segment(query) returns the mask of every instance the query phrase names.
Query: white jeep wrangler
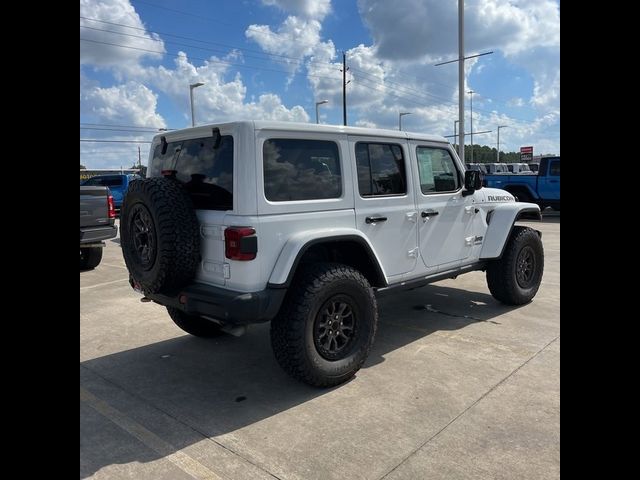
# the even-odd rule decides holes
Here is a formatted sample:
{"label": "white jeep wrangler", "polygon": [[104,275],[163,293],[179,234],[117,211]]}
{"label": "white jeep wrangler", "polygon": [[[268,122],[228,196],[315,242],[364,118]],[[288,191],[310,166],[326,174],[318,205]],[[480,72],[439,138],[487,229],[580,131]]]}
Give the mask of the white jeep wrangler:
{"label": "white jeep wrangler", "polygon": [[480,172],[466,171],[445,137],[406,132],[325,125],[245,121],[205,126],[164,133],[153,138],[147,179],[132,182],[124,201],[121,218],[121,243],[132,287],[154,302],[165,305],[176,325],[197,337],[242,332],[248,324],[271,321],[271,342],[277,361],[290,375],[315,386],[338,385],[353,376],[364,363],[374,340],[378,317],[376,295],[413,288],[475,270],[486,270],[488,288],[498,301],[517,306],[533,299],[541,282],[544,259],[540,232],[513,224],[520,218],[541,219],[537,204],[518,202],[506,191],[481,187]]}

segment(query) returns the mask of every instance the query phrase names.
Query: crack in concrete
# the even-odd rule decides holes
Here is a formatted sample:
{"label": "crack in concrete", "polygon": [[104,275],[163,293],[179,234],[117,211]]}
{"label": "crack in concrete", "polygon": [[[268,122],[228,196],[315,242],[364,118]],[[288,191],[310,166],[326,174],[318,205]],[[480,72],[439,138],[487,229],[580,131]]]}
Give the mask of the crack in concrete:
{"label": "crack in concrete", "polygon": [[492,320],[484,319],[475,317],[471,315],[463,315],[455,314],[436,309],[431,306],[431,304],[427,304],[423,306],[415,307],[416,310],[421,310],[423,309],[433,313],[438,313],[447,316],[457,318],[469,319],[478,322],[486,322],[495,324],[500,325],[500,323]]}

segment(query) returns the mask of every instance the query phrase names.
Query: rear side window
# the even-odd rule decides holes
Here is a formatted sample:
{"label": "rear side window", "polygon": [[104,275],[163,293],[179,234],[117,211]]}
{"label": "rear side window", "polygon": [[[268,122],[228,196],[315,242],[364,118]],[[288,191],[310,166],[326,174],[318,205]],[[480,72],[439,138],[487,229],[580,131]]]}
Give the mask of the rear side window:
{"label": "rear side window", "polygon": [[357,166],[359,194],[363,197],[372,196],[401,195],[407,193],[406,182],[405,166],[402,148],[397,144],[358,142],[355,146],[355,153]]}
{"label": "rear side window", "polygon": [[177,179],[183,182],[193,201],[196,209],[229,210],[233,209],[233,152],[234,148],[233,137],[229,135],[223,135],[218,148],[214,148],[214,137],[209,137],[173,142],[169,142],[163,155],[161,143],[154,148],[154,154],[148,173],[148,177],[160,176],[163,170],[175,170]]}
{"label": "rear side window", "polygon": [[421,190],[423,194],[442,192],[451,192],[460,189],[460,179],[456,168],[455,163],[448,150],[440,148],[418,146],[416,150],[417,156]]}
{"label": "rear side window", "polygon": [[270,139],[264,142],[263,152],[264,189],[266,199],[270,201],[288,201],[339,198],[342,194],[342,179],[338,146],[335,142],[319,140],[293,139]]}

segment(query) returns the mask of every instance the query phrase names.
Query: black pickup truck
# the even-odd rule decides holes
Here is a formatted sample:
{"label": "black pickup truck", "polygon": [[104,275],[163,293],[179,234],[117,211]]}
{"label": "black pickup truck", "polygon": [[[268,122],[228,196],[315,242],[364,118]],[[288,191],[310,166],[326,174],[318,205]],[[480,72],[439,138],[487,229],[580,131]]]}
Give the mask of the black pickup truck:
{"label": "black pickup truck", "polygon": [[117,229],[115,225],[115,212],[113,199],[107,187],[101,186],[80,186],[80,270],[93,269],[100,263],[105,240],[116,237]]}

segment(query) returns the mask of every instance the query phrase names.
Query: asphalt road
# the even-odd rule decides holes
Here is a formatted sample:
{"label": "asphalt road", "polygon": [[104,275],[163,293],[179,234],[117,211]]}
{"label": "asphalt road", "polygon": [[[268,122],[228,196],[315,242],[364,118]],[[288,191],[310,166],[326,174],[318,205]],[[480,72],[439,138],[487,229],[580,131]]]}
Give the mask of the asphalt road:
{"label": "asphalt road", "polygon": [[559,323],[560,215],[552,212],[531,226],[542,230],[545,253],[545,273],[540,291],[531,304],[515,308],[502,305],[490,297],[483,272],[475,272],[379,300],[380,322],[375,344],[367,362],[352,381],[330,390],[314,389],[290,378],[277,366],[269,345],[268,324],[254,326],[242,337],[225,336],[209,340],[190,337],[175,326],[162,306],[142,302],[128,284],[118,238],[107,242],[102,263],[93,271],[80,272],[80,422],[80,478],[139,479],[407,479],[430,478],[457,479],[559,479],[560,462]]}

